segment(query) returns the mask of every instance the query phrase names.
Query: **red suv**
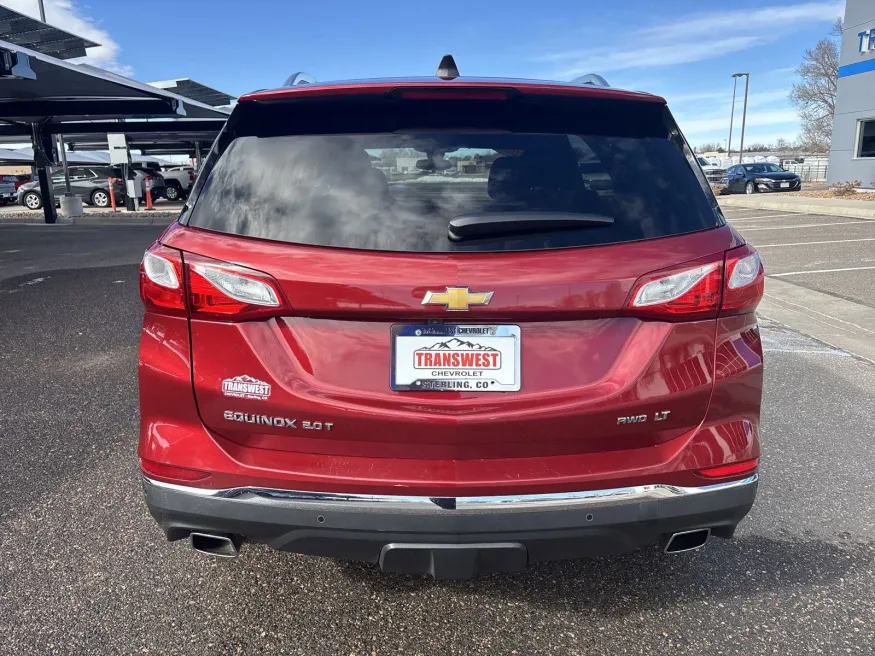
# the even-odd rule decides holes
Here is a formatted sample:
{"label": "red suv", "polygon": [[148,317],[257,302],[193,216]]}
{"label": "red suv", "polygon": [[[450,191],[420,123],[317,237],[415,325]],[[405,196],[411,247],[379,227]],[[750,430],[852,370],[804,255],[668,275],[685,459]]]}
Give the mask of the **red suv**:
{"label": "red suv", "polygon": [[294,552],[376,562],[384,570],[462,579],[480,572],[517,571],[536,561],[617,553],[659,542],[668,553],[698,548],[712,535],[728,539],[755,501],[763,354],[754,310],[763,293],[763,270],[757,253],[727,224],[700,168],[661,97],[593,84],[430,78],[305,85],[241,96],[211,152],[181,215],[146,253],[141,268],[141,294],[145,307],[139,363],[141,418],[139,453],[148,507],[170,541],[189,537],[196,550],[234,557],[245,539]]}

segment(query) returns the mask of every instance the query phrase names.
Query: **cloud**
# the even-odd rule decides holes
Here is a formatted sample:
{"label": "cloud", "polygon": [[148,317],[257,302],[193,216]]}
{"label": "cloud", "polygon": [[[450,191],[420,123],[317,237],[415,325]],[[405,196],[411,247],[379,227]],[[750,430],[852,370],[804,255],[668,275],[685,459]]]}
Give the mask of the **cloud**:
{"label": "cloud", "polygon": [[833,20],[841,15],[844,2],[826,1],[757,9],[690,14],[669,22],[633,30],[626,28],[609,46],[548,53],[537,59],[555,65],[554,77],[562,79],[594,71],[605,72],[676,65],[716,58],[776,41],[790,33],[800,24]]}
{"label": "cloud", "polygon": [[[703,115],[697,117],[677,118],[678,125],[688,139],[704,133],[710,133],[724,131],[728,134],[730,119],[729,115],[724,113]],[[798,123],[798,114],[793,110],[778,109],[769,111],[762,111],[747,114],[746,128],[792,124]],[[741,117],[737,114],[735,118],[735,127],[740,129]]]}
{"label": "cloud", "polygon": [[843,2],[810,2],[798,5],[783,5],[779,7],[766,7],[751,11],[747,9],[690,16],[678,21],[652,28],[646,31],[651,36],[664,39],[688,39],[692,36],[700,37],[720,35],[735,31],[768,33],[777,28],[786,31],[792,24],[833,20],[842,14]]}
{"label": "cloud", "polygon": [[[75,59],[74,62],[84,62],[131,78],[134,74],[133,67],[118,62],[121,49],[118,43],[112,39],[108,33],[100,28],[71,0],[44,0],[44,4],[47,23],[76,35],[100,44],[100,46],[88,49],[86,57]],[[39,19],[38,3],[34,0],[4,0],[3,4],[15,11]]]}
{"label": "cloud", "polygon": [[[728,136],[732,94],[731,89],[716,91],[704,90],[676,94],[666,93],[673,115],[687,138],[693,145],[708,142],[717,142],[723,144]],[[792,140],[798,132],[799,122],[798,115],[787,103],[789,88],[776,88],[757,92],[750,92],[746,128],[746,141],[754,140],[769,143],[780,137]],[[740,132],[743,103],[743,83],[736,98],[734,130],[735,142]]]}
{"label": "cloud", "polygon": [[768,42],[767,38],[752,36],[741,36],[721,39],[719,45],[711,42],[662,44],[645,47],[621,47],[600,52],[580,53],[579,57],[568,57],[576,59],[572,65],[555,73],[554,77],[561,79],[573,77],[594,71],[606,72],[639,68],[685,64],[721,56],[748,49]]}
{"label": "cloud", "polygon": [[[713,111],[719,108],[727,113],[731,110],[732,98],[732,91],[722,90],[720,91],[706,91],[672,94],[664,94],[676,117],[683,116],[693,108],[705,106]],[[748,100],[748,110],[766,105],[775,104],[786,105],[790,91],[787,87],[761,92],[750,92]],[[743,106],[744,90],[743,83],[739,87],[736,97],[736,111],[741,113]]]}

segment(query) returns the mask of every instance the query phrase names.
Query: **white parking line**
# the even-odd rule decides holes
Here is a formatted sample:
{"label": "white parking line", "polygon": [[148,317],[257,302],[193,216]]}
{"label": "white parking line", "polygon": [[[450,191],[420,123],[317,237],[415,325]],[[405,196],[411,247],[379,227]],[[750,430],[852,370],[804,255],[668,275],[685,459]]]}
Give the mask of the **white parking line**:
{"label": "white parking line", "polygon": [[863,238],[859,239],[833,240],[821,241],[799,242],[792,243],[772,244],[756,245],[757,250],[764,248],[797,246],[816,245],[841,243],[862,242],[875,241],[875,238]]}
{"label": "white parking line", "polygon": [[777,214],[758,216],[736,217],[730,216],[726,218],[731,222],[740,221],[762,219],[771,218],[775,218],[779,217],[784,218],[799,216],[804,215],[801,213],[784,213],[780,214]]}
{"label": "white parking line", "polygon": [[746,232],[764,230],[787,230],[801,228],[846,225],[856,224],[861,225],[875,225],[875,222],[859,221],[847,221],[843,222],[822,223],[782,226],[756,227],[743,227],[742,230]]}
{"label": "white parking line", "polygon": [[809,274],[826,273],[851,271],[868,270],[875,270],[875,266],[865,266],[861,267],[838,268],[830,269],[825,269],[801,271],[797,271],[774,274],[769,274],[770,277],[780,277]]}
{"label": "white parking line", "polygon": [[777,353],[798,354],[821,355],[843,357],[852,357],[851,353],[835,350],[796,349],[772,348],[763,348],[763,353]]}

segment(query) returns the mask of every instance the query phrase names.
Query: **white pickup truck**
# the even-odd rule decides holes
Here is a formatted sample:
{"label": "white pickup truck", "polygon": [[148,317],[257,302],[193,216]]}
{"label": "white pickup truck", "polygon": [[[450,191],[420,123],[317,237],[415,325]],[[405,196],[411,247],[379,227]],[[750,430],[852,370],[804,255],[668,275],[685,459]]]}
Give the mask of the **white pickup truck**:
{"label": "white pickup truck", "polygon": [[726,171],[724,168],[711,164],[704,157],[698,156],[696,158],[706,176],[707,182],[718,183],[722,182],[726,175]]}
{"label": "white pickup truck", "polygon": [[178,166],[162,169],[162,175],[166,183],[165,196],[169,201],[181,200],[187,197],[196,179],[193,167],[187,166]]}

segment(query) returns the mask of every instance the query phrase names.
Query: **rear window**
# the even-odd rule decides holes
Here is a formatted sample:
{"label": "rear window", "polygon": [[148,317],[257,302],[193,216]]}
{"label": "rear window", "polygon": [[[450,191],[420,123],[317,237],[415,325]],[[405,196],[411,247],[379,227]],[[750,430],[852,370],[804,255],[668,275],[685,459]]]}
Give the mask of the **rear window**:
{"label": "rear window", "polygon": [[[511,251],[576,247],[658,238],[713,228],[721,222],[713,197],[692,155],[664,107],[653,103],[538,99],[481,102],[377,100],[355,103],[303,102],[240,106],[208,160],[183,222],[212,231],[299,244],[358,249],[417,252]],[[460,239],[450,239],[448,227],[453,218],[502,216],[502,229],[493,234],[488,230]],[[558,222],[525,222],[530,217],[608,216],[612,221],[562,225]]]}

